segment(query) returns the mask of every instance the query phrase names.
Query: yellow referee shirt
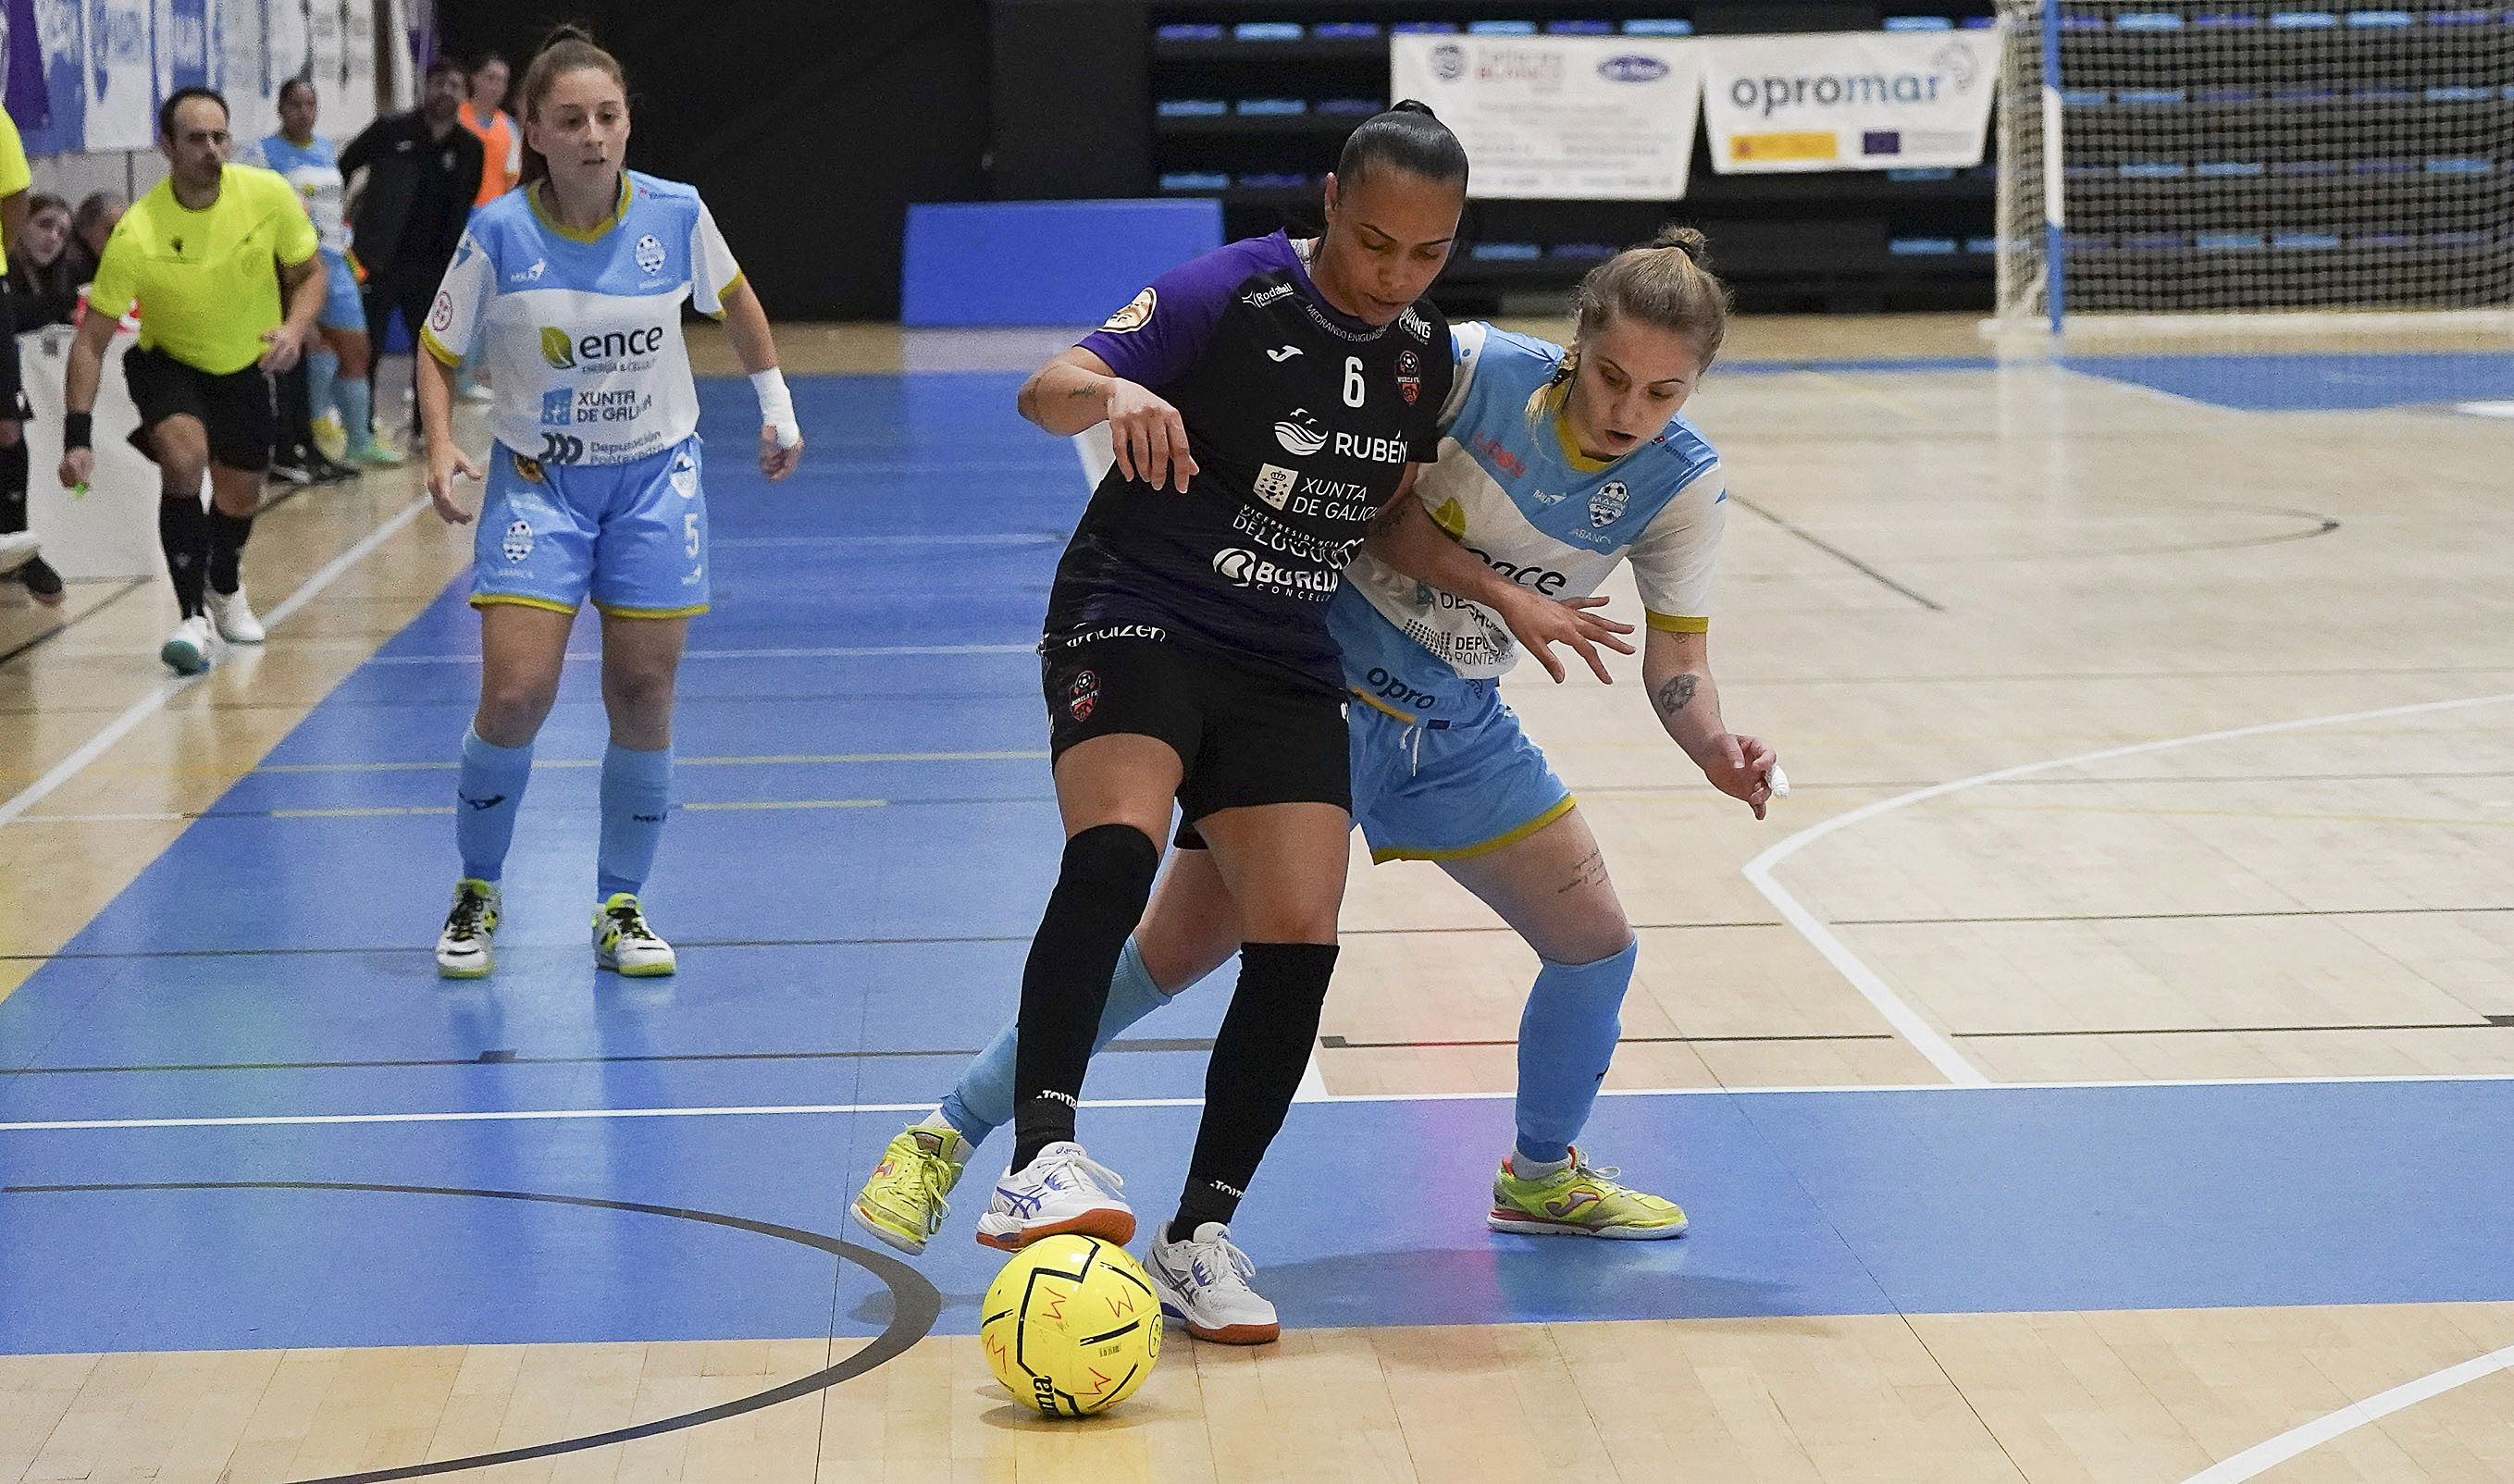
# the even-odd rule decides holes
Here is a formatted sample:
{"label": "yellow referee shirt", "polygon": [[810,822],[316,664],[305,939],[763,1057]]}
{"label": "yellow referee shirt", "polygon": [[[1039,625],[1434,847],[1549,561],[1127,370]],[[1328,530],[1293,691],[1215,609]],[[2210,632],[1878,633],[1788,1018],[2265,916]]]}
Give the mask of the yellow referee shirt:
{"label": "yellow referee shirt", "polygon": [[284,320],[275,263],[294,266],[314,257],[318,238],[294,186],[269,170],[230,164],[223,167],[220,196],[207,211],[187,211],[176,198],[171,180],[162,181],[128,209],[106,243],[90,298],[90,311],[119,318],[136,301],[142,306],[140,345],[162,351],[203,372],[225,376],[254,364],[265,348],[261,337]]}
{"label": "yellow referee shirt", "polygon": [[[20,132],[4,109],[0,109],[0,198],[27,190],[31,184],[30,167],[23,149]],[[0,252],[6,252],[5,234],[0,234]]]}

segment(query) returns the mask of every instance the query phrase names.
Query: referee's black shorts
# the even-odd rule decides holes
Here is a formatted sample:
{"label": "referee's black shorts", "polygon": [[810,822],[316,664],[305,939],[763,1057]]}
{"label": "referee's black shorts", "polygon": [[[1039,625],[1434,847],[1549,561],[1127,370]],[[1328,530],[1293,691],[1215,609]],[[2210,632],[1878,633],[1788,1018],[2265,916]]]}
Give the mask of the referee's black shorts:
{"label": "referee's black shorts", "polygon": [[205,428],[211,459],[217,463],[240,471],[261,472],[268,467],[277,423],[269,377],[255,365],[223,376],[205,372],[160,350],[133,348],[124,357],[125,378],[141,421],[130,441],[143,456],[156,460],[153,430],[167,419],[183,414],[197,419]]}
{"label": "referee's black shorts", "polygon": [[1208,650],[1182,645],[1155,625],[1123,624],[1048,636],[1040,645],[1053,757],[1093,737],[1116,734],[1146,735],[1170,744],[1185,766],[1178,795],[1183,820],[1190,824],[1223,809],[1314,801],[1351,811],[1352,773],[1343,698],[1253,664],[1242,664]]}

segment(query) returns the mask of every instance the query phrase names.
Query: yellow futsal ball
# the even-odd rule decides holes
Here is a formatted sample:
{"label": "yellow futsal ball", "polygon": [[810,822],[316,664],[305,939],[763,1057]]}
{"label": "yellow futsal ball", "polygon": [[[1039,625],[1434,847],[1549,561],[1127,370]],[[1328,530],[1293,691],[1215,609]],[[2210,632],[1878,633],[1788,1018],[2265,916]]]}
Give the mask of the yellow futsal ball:
{"label": "yellow futsal ball", "polygon": [[1062,1234],[1035,1240],[1011,1259],[989,1288],[982,1309],[981,1340],[992,1373],[1017,1400],[1049,1417],[1078,1417],[1101,1411],[1129,1396],[1151,1372],[1160,1350],[1162,1312],[1145,1272],[1121,1247],[1085,1235]]}

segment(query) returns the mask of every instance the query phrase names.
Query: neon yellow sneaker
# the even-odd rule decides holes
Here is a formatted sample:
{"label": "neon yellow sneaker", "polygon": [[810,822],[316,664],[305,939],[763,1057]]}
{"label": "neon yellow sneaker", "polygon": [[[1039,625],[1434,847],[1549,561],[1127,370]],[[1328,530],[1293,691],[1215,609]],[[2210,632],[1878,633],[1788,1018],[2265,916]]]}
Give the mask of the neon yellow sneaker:
{"label": "neon yellow sneaker", "polygon": [[656,934],[644,917],[638,898],[627,893],[615,893],[595,910],[592,921],[593,947],[596,966],[628,977],[661,977],[675,974],[677,960],[672,947]]}
{"label": "neon yellow sneaker", "polygon": [[1628,1187],[1617,1181],[1617,1168],[1589,1166],[1575,1146],[1569,1167],[1542,1180],[1521,1180],[1506,1160],[1496,1176],[1488,1226],[1495,1231],[1634,1240],[1663,1239],[1683,1235],[1688,1223],[1684,1212],[1672,1201]]}
{"label": "neon yellow sneaker", "polygon": [[855,1220],[882,1242],[912,1256],[919,1255],[950,1214],[946,1197],[961,1175],[972,1146],[956,1131],[913,1125],[894,1138],[851,1206]]}

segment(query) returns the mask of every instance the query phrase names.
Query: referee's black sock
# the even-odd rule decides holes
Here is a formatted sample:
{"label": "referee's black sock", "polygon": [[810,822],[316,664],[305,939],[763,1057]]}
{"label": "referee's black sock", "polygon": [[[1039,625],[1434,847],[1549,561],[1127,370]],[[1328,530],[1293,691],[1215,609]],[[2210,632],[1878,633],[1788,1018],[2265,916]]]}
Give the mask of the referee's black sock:
{"label": "referee's black sock", "polygon": [[1025,1169],[1046,1144],[1075,1139],[1075,1107],[1118,956],[1145,908],[1158,864],[1159,849],[1143,831],[1129,824],[1104,824],[1080,831],[1066,843],[1060,874],[1025,965],[1014,1078],[1016,1142],[1011,1168]]}
{"label": "referee's black sock", "polygon": [[230,515],[213,504],[207,513],[209,531],[208,586],[213,593],[227,594],[235,592],[240,584],[240,557],[254,526],[254,517]]}
{"label": "referee's black sock", "polygon": [[209,523],[196,491],[181,493],[165,492],[158,510],[161,544],[182,617],[188,620],[204,612],[203,589],[206,579],[211,535]]}
{"label": "referee's black sock", "polygon": [[1323,1002],[1339,951],[1335,944],[1249,943],[1240,947],[1242,973],[1209,1058],[1204,1108],[1181,1202],[1167,1236],[1184,1240],[1203,1222],[1230,1223],[1272,1140],[1281,1127],[1315,1047]]}

